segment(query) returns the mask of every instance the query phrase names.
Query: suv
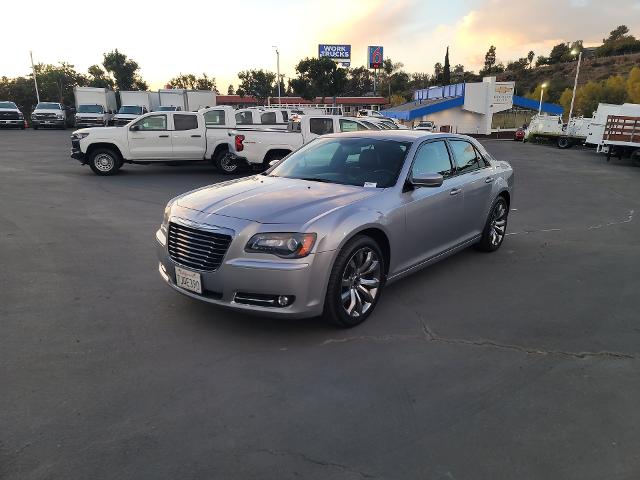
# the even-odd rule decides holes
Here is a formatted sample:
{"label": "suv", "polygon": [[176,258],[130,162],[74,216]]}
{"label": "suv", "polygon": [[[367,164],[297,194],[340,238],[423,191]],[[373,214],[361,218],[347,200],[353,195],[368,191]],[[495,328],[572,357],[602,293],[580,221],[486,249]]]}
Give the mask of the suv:
{"label": "suv", "polygon": [[66,129],[67,115],[67,110],[64,104],[52,102],[39,102],[31,115],[31,124],[33,129],[37,129],[42,126],[55,127]]}
{"label": "suv", "polygon": [[24,130],[25,126],[24,116],[15,103],[10,101],[0,101],[0,127],[17,127]]}

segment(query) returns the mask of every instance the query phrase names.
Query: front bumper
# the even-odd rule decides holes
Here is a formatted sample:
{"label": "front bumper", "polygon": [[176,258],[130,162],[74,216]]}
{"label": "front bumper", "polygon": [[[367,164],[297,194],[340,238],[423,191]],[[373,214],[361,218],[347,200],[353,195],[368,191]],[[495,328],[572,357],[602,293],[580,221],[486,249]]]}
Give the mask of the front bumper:
{"label": "front bumper", "polygon": [[89,127],[104,127],[106,122],[102,119],[80,119],[76,118],[74,125],[78,128]]}
{"label": "front bumper", "polygon": [[[203,293],[202,295],[185,290],[176,285],[175,270],[176,266],[192,270],[177,263],[170,257],[166,246],[162,244],[164,233],[159,229],[156,235],[156,248],[159,261],[158,270],[164,281],[177,291],[192,298],[239,311],[271,317],[305,318],[318,316],[322,314],[327,285],[334,253],[330,251],[310,255],[297,262],[283,261],[275,256],[267,258],[243,257],[230,258],[236,242],[245,242],[243,238],[234,238],[222,264],[216,271],[200,271]],[[286,307],[252,305],[236,302],[236,294],[243,292],[259,295],[286,295],[295,297],[293,303]]]}
{"label": "front bumper", "polygon": [[49,118],[45,119],[37,119],[31,118],[31,125],[37,127],[47,126],[58,127],[66,126],[66,122],[65,119],[53,119]]}
{"label": "front bumper", "polygon": [[24,126],[24,120],[22,119],[3,119],[1,120],[0,121],[0,127],[20,127]]}
{"label": "front bumper", "polygon": [[79,140],[73,139],[72,140],[72,146],[70,156],[75,159],[79,161],[84,165],[87,161],[86,155],[82,152],[80,148],[80,144]]}

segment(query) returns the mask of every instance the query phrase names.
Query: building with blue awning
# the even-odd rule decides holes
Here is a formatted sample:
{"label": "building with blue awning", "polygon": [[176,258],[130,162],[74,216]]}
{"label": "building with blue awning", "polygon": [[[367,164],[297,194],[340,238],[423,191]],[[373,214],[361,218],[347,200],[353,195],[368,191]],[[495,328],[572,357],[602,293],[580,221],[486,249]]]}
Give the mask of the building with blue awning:
{"label": "building with blue awning", "polygon": [[[531,117],[538,113],[539,101],[515,95],[515,82],[497,82],[495,77],[485,77],[482,82],[466,83],[431,87],[414,92],[413,101],[380,111],[386,116],[400,120],[411,126],[423,120],[433,121],[438,129],[447,129],[455,133],[488,135],[495,131],[515,129],[529,123]],[[543,102],[540,110],[546,114],[559,115],[563,114],[563,108],[559,105]]]}

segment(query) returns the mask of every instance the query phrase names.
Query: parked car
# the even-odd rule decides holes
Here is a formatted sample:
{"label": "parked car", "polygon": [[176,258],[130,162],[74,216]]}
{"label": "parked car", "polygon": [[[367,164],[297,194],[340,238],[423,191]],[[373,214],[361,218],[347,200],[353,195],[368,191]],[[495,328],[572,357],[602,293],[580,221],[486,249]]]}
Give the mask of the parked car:
{"label": "parked car", "polygon": [[68,110],[62,103],[50,102],[39,102],[35,108],[31,115],[31,125],[33,129],[37,129],[41,127],[55,127],[65,129],[67,125],[68,117]]}
{"label": "parked car", "polygon": [[283,158],[290,153],[320,136],[337,132],[347,132],[370,129],[358,119],[351,117],[344,117],[328,115],[308,116],[301,116],[298,121],[291,121],[286,131],[272,130],[256,130],[248,129],[236,132],[229,160],[233,160],[237,165],[261,165],[266,167],[270,162]]}
{"label": "parked car", "polygon": [[[114,175],[124,163],[140,163],[144,164],[161,162],[204,161],[213,162],[216,167],[225,173],[232,173],[238,170],[238,163],[227,160],[234,137],[231,132],[239,133],[245,131],[243,126],[236,123],[236,110],[229,106],[220,106],[194,112],[172,111],[158,111],[144,114],[125,128],[113,127],[79,129],[72,134],[72,157],[84,164],[89,164],[93,171],[100,175]],[[259,132],[259,128],[268,129],[269,125],[251,125],[245,129]],[[260,119],[260,112],[255,113]]]}
{"label": "parked car", "polygon": [[370,317],[386,285],[473,244],[483,251],[497,251],[505,237],[514,179],[510,164],[493,159],[477,141],[467,136],[406,131],[358,131],[317,138],[262,174],[206,187],[176,197],[167,204],[161,224],[156,234],[160,276],[177,291],[192,298],[241,311],[274,316],[297,318],[323,315],[340,327],[353,327]]}
{"label": "parked car", "polygon": [[0,101],[0,127],[14,127],[19,128],[25,130],[25,122],[23,113],[19,109],[15,103],[10,101]]}
{"label": "parked car", "polygon": [[414,130],[420,130],[430,132],[434,131],[435,127],[435,125],[433,121],[420,121],[414,128]]}
{"label": "parked car", "polygon": [[139,117],[139,116],[149,112],[145,106],[131,105],[122,105],[115,116],[112,119],[112,126],[123,126],[129,123]]}
{"label": "parked car", "polygon": [[525,129],[521,128],[518,128],[514,133],[514,140],[517,141],[525,141],[526,135]]}

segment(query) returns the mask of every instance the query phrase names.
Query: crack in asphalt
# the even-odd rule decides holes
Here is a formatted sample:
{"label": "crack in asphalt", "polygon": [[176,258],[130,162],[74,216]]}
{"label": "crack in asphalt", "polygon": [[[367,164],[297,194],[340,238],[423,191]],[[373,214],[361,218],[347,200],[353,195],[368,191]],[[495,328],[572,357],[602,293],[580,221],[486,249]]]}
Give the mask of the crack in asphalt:
{"label": "crack in asphalt", "polygon": [[286,450],[276,450],[263,448],[255,451],[258,452],[267,453],[274,456],[291,456],[299,458],[309,463],[326,467],[330,467],[338,469],[342,471],[358,475],[363,478],[377,478],[376,476],[354,469],[346,465],[336,463],[322,460],[315,459],[301,452],[294,452]]}
{"label": "crack in asphalt", "polygon": [[[632,210],[628,210],[627,215],[624,219],[616,221],[592,225],[587,227],[571,228],[564,229],[564,231],[579,230],[592,230],[630,223],[633,221],[635,210],[631,209]],[[505,234],[505,236],[516,235],[525,235],[537,233],[542,233],[563,231],[563,229],[557,228],[550,228],[546,229],[530,230],[525,230],[518,232],[510,232]]]}
{"label": "crack in asphalt", "polygon": [[400,340],[423,340],[429,342],[480,347],[484,347],[516,351],[530,355],[551,356],[561,356],[580,359],[591,358],[632,359],[638,359],[635,355],[622,352],[608,351],[587,351],[575,352],[560,350],[553,350],[529,347],[513,344],[502,343],[487,339],[481,339],[477,340],[458,338],[444,337],[437,334],[432,330],[419,312],[413,311],[417,316],[421,329],[422,335],[399,334],[351,336],[353,337],[333,338],[326,339],[321,345],[362,341],[377,341],[382,342]]}

